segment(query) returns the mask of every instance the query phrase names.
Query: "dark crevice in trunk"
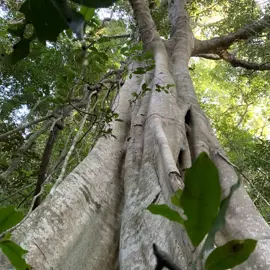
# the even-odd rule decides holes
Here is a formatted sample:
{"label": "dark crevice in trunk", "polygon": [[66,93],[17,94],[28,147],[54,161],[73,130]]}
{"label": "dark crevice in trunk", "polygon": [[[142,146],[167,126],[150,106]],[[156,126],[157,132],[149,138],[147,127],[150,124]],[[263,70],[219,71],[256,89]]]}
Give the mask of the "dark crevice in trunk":
{"label": "dark crevice in trunk", "polygon": [[178,164],[176,164],[181,176],[183,176],[183,172],[185,168],[184,167],[184,160],[185,150],[182,148],[181,148],[178,156],[177,163]]}
{"label": "dark crevice in trunk", "polygon": [[160,196],[160,192],[159,191],[152,202],[152,204],[153,204],[158,201]]}
{"label": "dark crevice in trunk", "polygon": [[195,153],[193,145],[194,140],[193,139],[193,125],[192,116],[191,107],[187,112],[185,116],[185,123],[186,135],[189,149],[191,157],[192,162],[193,161],[195,157]]}
{"label": "dark crevice in trunk", "polygon": [[161,270],[165,268],[172,270],[181,270],[181,268],[179,267],[174,263],[172,258],[167,254],[158,248],[156,244],[154,242],[153,247],[153,252],[156,257],[157,263],[155,270]]}
{"label": "dark crevice in trunk", "polygon": [[186,114],[185,117],[185,124],[189,126],[191,126],[191,109],[189,109]]}

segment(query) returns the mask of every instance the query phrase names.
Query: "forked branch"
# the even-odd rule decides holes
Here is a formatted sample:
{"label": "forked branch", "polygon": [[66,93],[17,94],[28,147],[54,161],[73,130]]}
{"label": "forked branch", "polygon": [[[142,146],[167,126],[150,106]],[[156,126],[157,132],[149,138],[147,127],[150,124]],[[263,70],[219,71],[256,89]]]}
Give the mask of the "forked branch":
{"label": "forked branch", "polygon": [[242,28],[233,33],[220,37],[216,37],[208,40],[197,40],[196,38],[195,47],[192,54],[194,56],[201,54],[203,54],[216,53],[221,50],[225,50],[229,48],[232,44],[241,40],[245,40],[251,37],[253,37],[262,32],[266,29],[270,27],[270,15],[265,15],[261,20],[257,21],[245,26]]}
{"label": "forked branch", "polygon": [[266,70],[270,70],[270,62],[266,62],[261,64],[257,63],[253,63],[248,61],[238,59],[232,54],[225,50],[223,51],[221,51],[220,54],[219,54],[222,59],[229,63],[234,67],[241,67],[250,70],[258,70],[262,71]]}
{"label": "forked branch", "polygon": [[217,54],[198,54],[197,57],[201,57],[206,59],[215,60],[224,60],[230,64],[234,67],[241,67],[250,70],[257,70],[261,71],[270,70],[270,62],[260,63],[256,63],[238,59],[232,54],[227,51],[228,50],[224,50],[222,51],[221,51]]}

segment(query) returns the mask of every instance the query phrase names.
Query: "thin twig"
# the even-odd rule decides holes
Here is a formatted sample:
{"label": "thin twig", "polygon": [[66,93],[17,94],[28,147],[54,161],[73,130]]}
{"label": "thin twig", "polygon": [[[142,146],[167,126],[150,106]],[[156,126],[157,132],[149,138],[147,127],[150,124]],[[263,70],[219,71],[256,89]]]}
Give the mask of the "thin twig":
{"label": "thin twig", "polygon": [[13,193],[9,196],[1,200],[0,199],[0,203],[4,202],[4,201],[8,200],[12,197],[19,193],[19,192],[28,188],[34,185],[36,183],[31,183],[33,184],[30,184],[17,190],[17,191]]}
{"label": "thin twig", "polygon": [[32,122],[27,123],[20,126],[19,127],[9,131],[5,133],[0,135],[0,140],[2,140],[14,133],[15,133],[26,128],[28,128],[28,127],[41,122],[50,118],[53,117],[53,114],[49,114],[49,115],[43,117],[32,121]]}

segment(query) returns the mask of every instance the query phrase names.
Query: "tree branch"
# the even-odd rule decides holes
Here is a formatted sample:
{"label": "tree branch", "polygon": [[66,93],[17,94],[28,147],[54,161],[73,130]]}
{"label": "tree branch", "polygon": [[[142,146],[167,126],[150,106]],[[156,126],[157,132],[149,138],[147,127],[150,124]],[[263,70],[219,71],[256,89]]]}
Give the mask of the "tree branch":
{"label": "tree branch", "polygon": [[151,15],[151,13],[148,5],[145,0],[129,0],[131,6],[133,10],[135,18],[138,24],[138,26],[145,49],[150,51],[155,49],[157,43],[163,44],[157,31],[155,23]]}
{"label": "tree branch", "polygon": [[24,129],[35,124],[39,123],[52,117],[53,117],[53,114],[49,114],[49,115],[43,117],[32,121],[32,122],[24,124],[20,126],[19,127],[9,131],[5,133],[0,135],[0,141],[2,141],[7,137],[14,133]]}
{"label": "tree branch", "polygon": [[[79,129],[73,140],[72,144],[65,158],[63,166],[60,174],[58,178],[55,183],[55,184],[51,190],[51,194],[55,191],[58,186],[63,180],[67,165],[68,165],[68,162],[71,155],[83,130],[85,123],[87,119],[87,114],[85,114],[80,123]],[[91,93],[88,99],[88,102],[86,110],[88,112],[90,108],[91,104],[91,97],[96,94],[96,91],[95,91]],[[90,111],[91,113],[91,110]]]}
{"label": "tree branch", "polygon": [[48,121],[44,123],[43,127],[38,130],[33,134],[29,137],[29,138],[17,151],[13,156],[13,158],[10,165],[6,171],[1,174],[0,175],[0,180],[4,180],[18,167],[20,163],[21,157],[32,145],[38,138],[41,134],[45,133],[51,123],[51,121]]}
{"label": "tree branch", "polygon": [[[48,172],[48,168],[54,144],[56,140],[58,132],[59,132],[59,127],[56,125],[55,124],[52,130],[51,130],[45,147],[43,153],[42,160],[40,166],[38,177],[35,188],[34,195],[35,196],[40,193],[43,184],[46,178],[47,172]],[[33,206],[33,210],[39,205],[41,201],[41,197],[39,196],[36,200]]]}
{"label": "tree branch", "polygon": [[39,194],[36,195],[33,199],[30,207],[27,214],[26,215],[21,221],[14,226],[8,229],[0,234],[0,240],[3,236],[4,237],[5,234],[10,233],[14,231],[16,229],[23,223],[24,223],[25,220],[29,217],[31,213],[36,199],[42,194],[43,190],[44,189],[42,189]]}
{"label": "tree branch", "polygon": [[[79,99],[73,100],[72,106],[71,104],[65,104],[60,108],[56,108],[52,114],[39,119],[44,119],[43,120],[50,117],[54,117],[60,114],[60,118],[55,120],[54,124],[52,126],[52,130],[56,124],[59,129],[63,125],[63,121],[70,113],[74,108],[74,107],[79,108],[85,107],[88,103],[89,97],[93,95],[94,92],[99,91],[102,87],[104,83],[113,83],[115,82],[107,78],[113,75],[120,75],[124,70],[123,68],[118,70],[112,70],[105,74],[99,82],[94,85],[88,85],[85,93],[83,97]],[[13,171],[17,169],[20,163],[22,155],[27,151],[38,138],[41,134],[45,133],[51,124],[50,119],[44,123],[42,127],[30,136],[28,140],[18,149],[16,153],[13,154],[12,160],[7,170],[0,174],[0,185],[3,180],[10,176]],[[8,136],[16,131],[12,129],[11,133],[8,132],[2,135]],[[34,124],[32,123],[27,124],[28,126]],[[21,125],[19,130],[23,129]],[[7,135],[5,134],[10,133]]]}
{"label": "tree branch", "polygon": [[222,50],[217,54],[208,53],[204,53],[196,55],[196,57],[201,57],[206,59],[215,60],[224,60],[230,64],[234,67],[241,67],[250,70],[257,70],[261,71],[270,70],[270,62],[262,63],[261,64],[257,63],[250,62],[243,60],[237,59],[234,55],[230,53],[226,50]]}
{"label": "tree branch", "polygon": [[259,33],[260,33],[267,28],[270,27],[270,15],[265,15],[262,19],[252,23],[240,29],[233,33],[231,33],[225,36],[220,37],[216,37],[209,40],[197,40],[196,38],[195,47],[193,51],[192,56],[195,56],[199,54],[211,53],[215,53],[220,50],[228,49],[232,44],[240,40],[245,40],[251,37],[255,36]]}
{"label": "tree branch", "polygon": [[241,67],[250,70],[258,70],[262,71],[266,70],[270,70],[270,62],[262,63],[262,64],[247,62],[249,61],[242,60],[235,58],[236,57],[227,51],[225,50],[223,51],[221,51],[219,55],[223,59],[234,67]]}
{"label": "tree branch", "polygon": [[35,184],[33,183],[30,184],[21,188],[17,190],[13,193],[7,197],[1,200],[0,199],[0,203],[4,202],[4,201],[8,200],[23,190],[27,189],[28,188],[33,186]]}
{"label": "tree branch", "polygon": [[101,36],[102,39],[103,37],[107,39],[118,39],[131,37],[131,34],[118,34],[120,35],[108,36]]}
{"label": "tree branch", "polygon": [[211,60],[219,60],[223,59],[218,55],[217,54],[205,53],[206,54],[203,53],[201,54],[196,55],[196,57],[199,57]]}

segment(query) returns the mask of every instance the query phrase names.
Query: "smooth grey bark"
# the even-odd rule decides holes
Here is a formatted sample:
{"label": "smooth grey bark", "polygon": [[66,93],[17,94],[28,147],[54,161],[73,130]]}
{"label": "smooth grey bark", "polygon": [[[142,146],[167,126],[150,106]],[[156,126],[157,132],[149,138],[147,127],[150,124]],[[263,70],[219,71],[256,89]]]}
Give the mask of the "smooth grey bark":
{"label": "smooth grey bark", "polygon": [[[132,86],[137,84],[137,79],[133,78],[125,83],[116,101],[116,111],[124,122],[111,123],[116,139],[112,137],[101,138],[91,152],[57,188],[54,194],[37,208],[15,233],[14,238],[28,250],[27,259],[28,263],[35,269],[112,269],[112,265],[117,262],[117,254],[119,243],[119,232],[122,195],[123,193],[121,179],[121,164],[125,156],[124,145],[130,121],[129,105],[127,100],[131,99]],[[0,269],[8,269],[6,258],[0,257]]]}
{"label": "smooth grey bark", "polygon": [[[29,250],[27,261],[36,269],[154,269],[156,262],[152,247],[153,243],[169,254],[181,269],[187,269],[196,254],[184,230],[179,226],[161,217],[150,214],[145,208],[152,202],[170,204],[170,197],[179,187],[183,187],[183,169],[190,167],[195,158],[203,151],[209,154],[219,170],[223,196],[227,195],[230,188],[238,180],[233,168],[226,160],[226,156],[213,133],[207,119],[199,106],[188,68],[188,63],[195,50],[195,40],[190,28],[188,16],[184,8],[185,2],[180,0],[170,1],[169,8],[170,21],[172,26],[171,39],[165,47],[156,30],[149,9],[144,0],[130,0],[141,34],[146,49],[153,52],[156,66],[154,71],[127,79],[119,94],[119,99],[115,101],[116,110],[124,121],[112,123],[113,133],[117,138],[101,138],[85,160],[58,186],[55,193],[33,212],[29,219],[16,232],[15,239]],[[234,269],[270,269],[270,229],[256,209],[244,188],[240,188],[232,197],[226,219],[226,225],[217,238],[217,246],[232,239],[253,238],[259,240],[255,251],[246,263]],[[134,102],[131,92],[139,93],[144,82],[153,90]],[[168,93],[154,91],[156,83],[162,86],[173,84]]]}

